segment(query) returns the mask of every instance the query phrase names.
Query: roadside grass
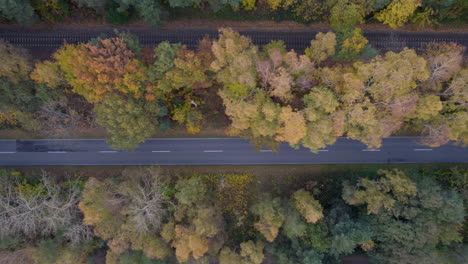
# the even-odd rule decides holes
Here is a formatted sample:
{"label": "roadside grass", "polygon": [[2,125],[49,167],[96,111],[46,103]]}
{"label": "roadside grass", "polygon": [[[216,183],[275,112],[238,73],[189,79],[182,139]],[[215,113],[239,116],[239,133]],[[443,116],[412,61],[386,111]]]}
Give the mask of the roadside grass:
{"label": "roadside grass", "polygon": [[[292,188],[294,189],[306,187],[302,185],[307,183],[331,181],[335,179],[343,180],[350,177],[359,176],[365,176],[366,174],[373,173],[379,169],[396,169],[409,170],[413,169],[424,170],[430,170],[447,169],[455,167],[468,169],[468,163],[415,164],[344,164],[322,165],[220,165],[210,166],[206,165],[194,166],[152,166],[160,169],[161,174],[176,178],[194,175],[205,175],[248,174],[254,176],[256,181],[257,191],[276,191]],[[15,169],[26,174],[34,174],[44,170],[54,175],[67,176],[76,176],[86,180],[89,177],[94,177],[102,179],[120,175],[124,169],[132,170],[140,168],[142,166],[65,166],[57,167],[44,166],[42,167],[21,167]]]}

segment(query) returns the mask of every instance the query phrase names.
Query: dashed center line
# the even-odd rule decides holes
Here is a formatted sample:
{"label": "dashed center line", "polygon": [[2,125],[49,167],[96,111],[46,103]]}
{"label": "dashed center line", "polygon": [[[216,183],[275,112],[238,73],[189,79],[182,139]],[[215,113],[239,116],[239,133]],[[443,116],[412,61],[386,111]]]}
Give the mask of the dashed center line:
{"label": "dashed center line", "polygon": [[378,152],[381,150],[379,149],[363,149],[362,151]]}
{"label": "dashed center line", "polygon": [[431,151],[434,149],[412,149],[415,151]]}
{"label": "dashed center line", "polygon": [[48,153],[55,154],[59,154],[68,153],[65,151],[48,151]]}
{"label": "dashed center line", "polygon": [[13,154],[17,152],[13,152],[3,151],[5,152],[0,152],[0,154]]}
{"label": "dashed center line", "polygon": [[223,150],[205,150],[202,152],[205,152],[214,153],[212,152],[216,153],[223,152]]}
{"label": "dashed center line", "polygon": [[118,151],[98,151],[101,153],[115,153]]}
{"label": "dashed center line", "polygon": [[154,153],[168,153],[172,151],[167,150],[163,150],[161,151],[151,151]]}
{"label": "dashed center line", "polygon": [[272,150],[262,150],[264,149],[260,150],[260,152],[272,152]]}

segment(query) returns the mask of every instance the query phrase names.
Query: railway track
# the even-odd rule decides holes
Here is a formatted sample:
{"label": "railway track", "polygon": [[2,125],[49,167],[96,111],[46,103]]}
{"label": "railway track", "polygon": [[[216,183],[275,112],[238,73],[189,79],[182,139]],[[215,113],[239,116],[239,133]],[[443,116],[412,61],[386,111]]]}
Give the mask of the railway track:
{"label": "railway track", "polygon": [[[60,46],[65,42],[70,43],[86,42],[89,40],[103,35],[108,36],[115,36],[113,28],[83,29],[73,29],[39,30],[0,28],[0,39],[3,39],[15,45],[24,47],[32,50],[36,49],[51,50]],[[468,33],[439,33],[380,31],[367,31],[363,33],[373,47],[383,52],[388,51],[398,51],[405,47],[420,51],[427,43],[434,42],[456,42],[468,48]],[[194,48],[199,40],[206,36],[216,38],[218,35],[217,31],[212,29],[187,29],[165,30],[142,28],[125,28],[120,31],[128,31],[138,36],[142,44],[148,46],[152,46],[166,40],[172,43],[180,42],[186,45],[190,48]],[[263,45],[268,43],[272,40],[283,40],[288,48],[301,52],[310,44],[310,40],[320,31],[314,30],[239,30],[240,33],[251,38],[254,44],[259,45]],[[467,52],[464,53],[466,58]]]}

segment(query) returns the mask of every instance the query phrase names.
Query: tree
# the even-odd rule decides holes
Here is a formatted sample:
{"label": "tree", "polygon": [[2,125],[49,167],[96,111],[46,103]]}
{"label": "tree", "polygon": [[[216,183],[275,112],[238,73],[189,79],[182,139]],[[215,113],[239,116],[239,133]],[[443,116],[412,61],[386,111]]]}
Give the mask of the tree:
{"label": "tree", "polygon": [[360,24],[364,22],[365,11],[363,7],[358,4],[348,0],[343,0],[341,1],[336,1],[336,3],[330,11],[331,15],[330,16],[330,24],[331,28],[340,33],[352,31],[356,24]]}
{"label": "tree", "polygon": [[258,51],[256,46],[252,45],[251,40],[246,37],[239,34],[231,29],[224,28],[219,30],[220,34],[218,41],[213,41],[212,49],[215,59],[211,64],[211,69],[217,73],[216,76],[217,81],[224,84],[224,86],[235,85],[242,85],[252,89],[256,84],[256,73],[255,68],[258,55]]}
{"label": "tree", "polygon": [[122,173],[125,180],[120,185],[119,192],[129,198],[128,199],[128,204],[127,213],[129,220],[133,225],[135,230],[140,233],[147,233],[160,228],[162,224],[163,219],[167,213],[165,209],[166,200],[163,196],[162,191],[162,182],[160,172],[152,168],[142,169],[136,170],[126,170]]}
{"label": "tree", "polygon": [[200,132],[201,122],[203,118],[202,114],[199,109],[189,102],[184,102],[184,104],[177,106],[173,111],[173,116],[172,118],[182,125],[185,125],[188,133],[193,134]]}
{"label": "tree", "polygon": [[304,117],[302,113],[300,112],[293,111],[291,107],[287,106],[282,108],[279,118],[280,125],[278,133],[275,140],[288,142],[292,147],[297,146],[301,139],[305,137],[306,133],[306,122]]}
{"label": "tree", "polygon": [[463,59],[463,55],[465,47],[459,45],[455,43],[431,43],[427,45],[425,54],[424,56],[427,62],[429,68],[430,76],[427,81],[423,86],[423,90],[427,90],[440,91],[443,87],[442,83],[447,81],[452,78],[454,74],[461,70],[462,66]]}
{"label": "tree", "polygon": [[222,249],[219,255],[219,260],[220,264],[234,264],[238,263],[255,264],[261,264],[265,257],[263,253],[264,243],[261,241],[254,242],[250,240],[249,241],[240,243],[240,247],[241,249],[239,254],[226,247]]}
{"label": "tree", "polygon": [[23,239],[33,239],[57,235],[61,233],[75,245],[92,238],[89,229],[82,225],[78,208],[77,206],[80,192],[78,182],[70,180],[65,182],[61,185],[45,172],[41,173],[37,183],[30,183],[25,180],[20,182],[21,174],[15,174],[9,171],[4,170],[0,172],[0,179],[2,183],[0,190],[0,238],[3,239],[11,237],[15,237]]}
{"label": "tree", "polygon": [[363,247],[363,245],[371,244],[373,233],[368,223],[360,219],[355,219],[350,216],[349,209],[344,205],[338,202],[334,206],[330,211],[328,216],[326,218],[331,237],[329,253],[336,258],[350,254],[354,251],[357,246]]}
{"label": "tree", "polygon": [[281,198],[272,198],[270,195],[266,194],[259,201],[250,208],[250,212],[257,216],[258,218],[254,225],[257,230],[263,235],[268,242],[273,242],[278,234],[280,228],[283,224],[286,218],[284,209],[281,204]]}
{"label": "tree", "polygon": [[339,35],[339,43],[338,41],[339,50],[335,57],[342,60],[352,60],[356,58],[365,48],[368,42],[368,41],[362,34],[361,29],[357,28],[353,30],[349,30],[344,32]]}
{"label": "tree", "polygon": [[53,55],[64,74],[65,78],[73,88],[73,91],[85,97],[89,102],[94,103],[101,101],[107,96],[116,92],[120,92],[124,94],[128,94],[136,98],[140,98],[149,85],[145,75],[146,69],[143,64],[136,59],[134,53],[128,49],[122,38],[113,38],[109,39],[98,39],[96,44],[92,43],[73,45],[66,44]]}
{"label": "tree", "polygon": [[443,189],[435,180],[431,173],[419,173],[415,172],[411,174],[411,179],[416,185],[417,193],[414,195],[402,200],[397,199],[392,209],[384,209],[370,216],[369,221],[372,230],[375,235],[375,248],[369,253],[374,260],[380,263],[412,263],[420,261],[425,263],[429,263],[437,259],[437,248],[450,245],[450,243],[462,241],[457,225],[462,224],[464,217],[464,211],[462,199],[459,194],[447,189]]}
{"label": "tree", "polygon": [[117,198],[112,191],[112,187],[109,182],[101,181],[95,178],[90,178],[85,184],[81,200],[78,206],[84,216],[83,223],[87,225],[94,226],[94,233],[98,236],[106,240],[114,237],[125,219],[121,216],[115,214],[121,210],[123,200]]}
{"label": "tree", "polygon": [[206,197],[208,190],[206,185],[201,178],[197,177],[193,177],[189,179],[183,179],[178,181],[175,187],[177,191],[174,197],[178,200],[179,204],[190,206],[195,205],[203,201]]}
{"label": "tree", "polygon": [[3,60],[0,66],[0,77],[4,77],[10,81],[16,84],[21,81],[29,79],[29,74],[32,69],[30,58],[28,53],[25,49],[16,47],[0,39],[0,56]]}
{"label": "tree", "polygon": [[167,110],[157,102],[142,102],[132,98],[125,98],[121,96],[114,95],[107,98],[95,107],[97,117],[96,122],[107,129],[112,134],[108,141],[109,145],[116,149],[131,151],[147,138],[151,136],[158,131],[159,122],[158,119],[166,115]]}
{"label": "tree", "polygon": [[320,32],[315,36],[315,40],[311,40],[310,47],[306,48],[305,53],[309,58],[317,64],[324,61],[331,56],[335,54],[336,39],[336,35],[330,31],[325,34]]}
{"label": "tree", "polygon": [[339,106],[339,102],[337,101],[336,97],[332,91],[324,87],[315,87],[310,90],[310,92],[303,97],[303,100],[305,107],[302,111],[303,111],[307,121],[307,131],[306,135],[302,140],[303,146],[315,151],[326,146],[328,144],[333,144],[336,140],[337,137],[342,135],[344,131],[343,125],[344,121],[343,113],[336,111]]}
{"label": "tree", "polygon": [[422,120],[428,120],[439,114],[439,112],[443,109],[443,105],[438,96],[434,95],[428,95],[419,98],[414,115],[414,119],[415,118]]}
{"label": "tree", "polygon": [[292,197],[295,208],[299,211],[302,216],[306,219],[307,223],[315,223],[323,218],[323,208],[318,201],[314,199],[312,195],[303,189],[294,192]]}
{"label": "tree", "polygon": [[30,1],[26,0],[0,0],[0,16],[4,17],[9,20],[15,20],[21,24],[32,24],[37,18],[37,17],[30,3]]}
{"label": "tree", "polygon": [[[170,92],[184,88],[193,89],[200,89],[209,87],[211,83],[206,73],[212,61],[212,55],[208,52],[197,52],[188,50],[186,46],[184,45],[176,51],[176,56],[173,61],[173,65],[170,65],[170,58],[168,58],[168,69],[170,66],[170,70],[166,71],[164,76],[158,84],[157,88],[166,92]],[[160,60],[159,63],[164,62]]]}
{"label": "tree", "polygon": [[163,78],[165,73],[171,70],[175,66],[174,62],[176,55],[177,50],[181,48],[181,44],[171,44],[165,41],[158,44],[154,51],[155,53],[155,61],[153,66],[151,67],[149,72],[151,80],[159,80]]}
{"label": "tree", "polygon": [[63,73],[62,73],[58,64],[50,61],[43,61],[45,62],[36,63],[34,70],[30,73],[30,78],[34,81],[41,84],[45,84],[51,88],[55,88],[66,83],[64,79]]}
{"label": "tree", "polygon": [[421,6],[421,0],[393,0],[387,7],[375,15],[376,19],[388,25],[393,29],[395,29],[404,25],[419,6]]}
{"label": "tree", "polygon": [[[381,138],[386,137],[391,135],[401,127],[405,118],[411,117],[416,109],[418,92],[416,90],[418,82],[424,82],[429,76],[424,58],[418,56],[413,50],[406,49],[399,53],[387,52],[384,57],[378,57],[367,63],[358,62],[353,65],[357,72],[357,76],[352,74],[343,75],[346,86],[342,85],[338,86],[338,93],[341,98],[349,100],[346,107],[348,125],[347,136],[356,139],[360,140],[370,147],[379,147],[381,143]],[[367,92],[369,96],[363,95],[362,91]]]}
{"label": "tree", "polygon": [[348,183],[344,183],[343,195],[343,199],[348,203],[352,205],[366,204],[368,213],[377,214],[381,209],[390,210],[392,209],[397,201],[403,202],[408,200],[412,196],[416,195],[417,191],[415,183],[411,181],[409,177],[407,177],[403,171],[394,169],[393,171],[380,170],[379,174],[385,176],[377,181],[376,181],[365,178],[360,179],[360,180],[354,188]]}

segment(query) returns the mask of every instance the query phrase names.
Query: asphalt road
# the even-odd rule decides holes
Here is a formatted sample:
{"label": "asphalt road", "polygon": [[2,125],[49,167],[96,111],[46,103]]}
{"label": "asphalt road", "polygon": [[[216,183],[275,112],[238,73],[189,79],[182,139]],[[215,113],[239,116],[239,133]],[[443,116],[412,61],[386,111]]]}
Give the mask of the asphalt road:
{"label": "asphalt road", "polygon": [[133,152],[121,152],[110,149],[103,139],[4,140],[0,140],[0,166],[82,165],[222,165],[277,164],[354,164],[387,163],[468,163],[468,149],[450,144],[437,148],[432,148],[418,144],[418,138],[406,137],[385,138],[381,149],[370,150],[358,141],[341,138],[333,145],[321,150],[316,154],[304,148],[296,150],[285,144],[281,145],[278,153],[267,149],[256,152],[247,140],[238,138],[182,138],[148,139]]}
{"label": "asphalt road", "polygon": [[[89,39],[97,37],[101,35],[111,36],[115,35],[112,27],[104,27],[85,29],[34,29],[11,27],[0,27],[0,39],[4,39],[15,45],[22,46],[31,50],[33,53],[50,55],[56,48],[62,45],[65,41],[69,43],[87,42]],[[398,51],[405,47],[420,50],[429,42],[456,42],[467,47],[468,45],[468,33],[446,33],[414,32],[392,31],[364,31],[364,34],[373,47],[381,51]],[[128,27],[119,27],[119,31],[128,31],[138,36],[143,45],[155,45],[166,40],[172,43],[180,42],[187,45],[190,48],[195,48],[199,40],[206,36],[217,38],[218,32],[213,29],[180,29],[166,30],[154,28]],[[293,29],[289,30],[285,29],[268,30],[252,29],[246,30],[241,28],[239,32],[244,35],[249,36],[255,45],[263,45],[268,43],[272,40],[283,40],[288,48],[301,52],[310,44],[310,40],[321,30],[311,29]]]}

